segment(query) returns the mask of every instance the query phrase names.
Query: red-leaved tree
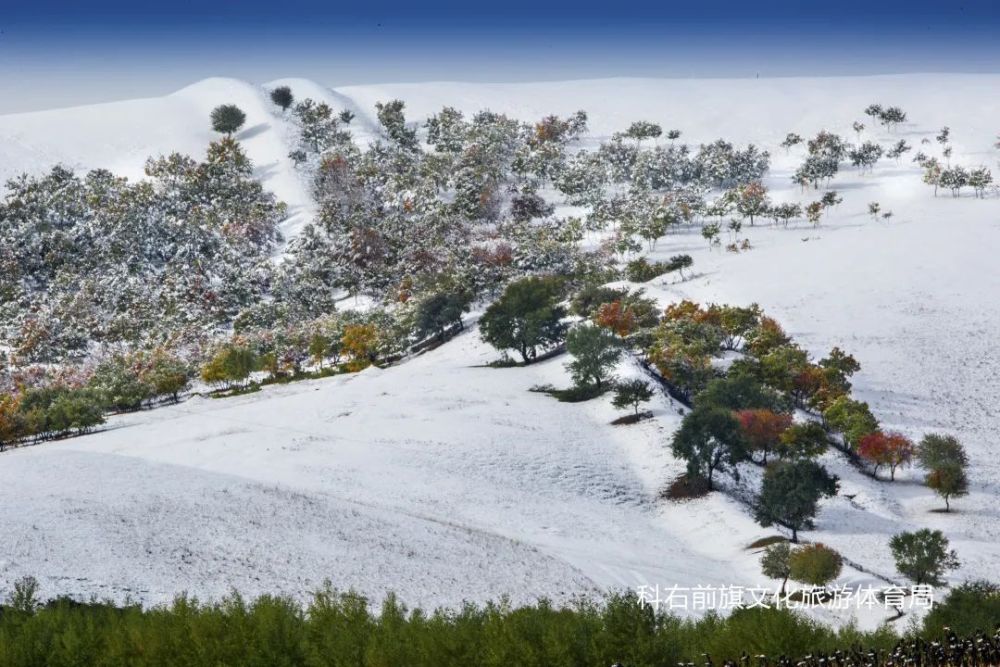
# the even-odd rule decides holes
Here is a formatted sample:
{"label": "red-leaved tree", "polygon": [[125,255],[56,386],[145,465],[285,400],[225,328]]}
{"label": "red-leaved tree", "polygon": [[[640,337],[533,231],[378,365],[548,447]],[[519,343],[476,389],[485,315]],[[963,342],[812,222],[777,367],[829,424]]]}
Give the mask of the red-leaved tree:
{"label": "red-leaved tree", "polygon": [[788,414],[781,414],[765,409],[751,409],[738,411],[736,415],[742,433],[750,445],[751,450],[762,455],[761,463],[766,464],[768,455],[779,442],[781,434],[792,425],[792,417]]}
{"label": "red-leaved tree", "polygon": [[877,476],[878,469],[884,465],[890,468],[890,479],[894,481],[894,475],[897,468],[909,465],[914,454],[914,443],[900,433],[876,431],[861,438],[858,445],[858,453],[861,458],[873,466],[873,474]]}

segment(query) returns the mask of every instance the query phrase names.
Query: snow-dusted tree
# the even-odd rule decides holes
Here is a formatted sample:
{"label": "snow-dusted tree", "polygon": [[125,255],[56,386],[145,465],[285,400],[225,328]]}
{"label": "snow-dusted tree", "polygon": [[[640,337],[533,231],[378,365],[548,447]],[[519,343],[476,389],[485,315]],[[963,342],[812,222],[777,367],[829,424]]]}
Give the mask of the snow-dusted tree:
{"label": "snow-dusted tree", "polygon": [[802,143],[803,139],[798,133],[791,132],[786,135],[785,139],[781,142],[780,146],[786,149],[786,153],[792,147]]}
{"label": "snow-dusted tree", "polygon": [[968,184],[974,189],[976,196],[981,198],[985,196],[985,191],[993,181],[992,175],[989,169],[985,166],[981,166],[971,170],[968,175]]}
{"label": "snow-dusted tree", "polygon": [[834,189],[823,194],[820,201],[824,209],[832,208],[838,206],[843,202],[843,198]]}
{"label": "snow-dusted tree", "polygon": [[885,108],[879,116],[879,120],[888,130],[892,131],[900,124],[906,122],[907,118],[907,114],[899,107],[892,106]]}
{"label": "snow-dusted tree", "polygon": [[751,143],[743,150],[738,150],[730,142],[720,139],[710,144],[702,144],[694,159],[702,178],[715,187],[731,187],[762,180],[770,165],[770,154],[766,151],[762,151]]}
{"label": "snow-dusted tree", "polygon": [[934,196],[936,197],[939,186],[941,186],[941,178],[943,171],[941,166],[936,158],[928,158],[923,165],[924,169],[924,173],[922,178],[923,182],[934,187]]}
{"label": "snow-dusted tree", "polygon": [[961,188],[969,184],[969,173],[964,169],[960,165],[945,169],[941,173],[939,181],[941,186],[950,189],[954,197],[960,196]]}
{"label": "snow-dusted tree", "polygon": [[781,222],[786,228],[790,221],[801,217],[803,213],[801,205],[796,203],[783,203],[773,206],[770,210],[770,216],[776,223]]}
{"label": "snow-dusted tree", "polygon": [[879,202],[870,202],[867,207],[868,213],[872,216],[873,220],[877,220],[879,215],[881,211],[881,206]]}
{"label": "snow-dusted tree", "polygon": [[343,109],[338,115],[338,119],[345,125],[350,125],[356,115],[349,109]]}
{"label": "snow-dusted tree", "polygon": [[760,182],[756,181],[739,187],[736,191],[736,208],[741,215],[749,218],[751,226],[754,226],[755,216],[764,215],[770,206],[770,201],[767,188]]}
{"label": "snow-dusted tree", "polygon": [[377,118],[387,138],[406,150],[416,150],[417,144],[416,129],[407,127],[404,113],[405,103],[397,98],[384,103],[380,102],[376,103]]}
{"label": "snow-dusted tree", "polygon": [[350,140],[350,134],[339,129],[339,121],[330,106],[323,102],[317,103],[311,99],[306,99],[294,106],[293,114],[299,126],[301,144],[309,150],[315,153],[321,153],[336,145],[345,146]]}
{"label": "snow-dusted tree", "polygon": [[693,260],[690,255],[683,254],[671,256],[668,261],[666,269],[668,273],[677,271],[683,281],[685,279],[683,273],[684,269],[689,268],[693,265]]}
{"label": "snow-dusted tree", "polygon": [[948,126],[944,126],[939,133],[935,138],[937,142],[943,146],[948,144],[950,141],[950,129]]}
{"label": "snow-dusted tree", "polygon": [[857,136],[859,144],[861,140],[861,135],[864,130],[866,126],[859,121],[855,121],[852,125],[852,129],[853,129]]}
{"label": "snow-dusted tree", "polygon": [[701,234],[708,242],[710,248],[714,245],[718,244],[721,230],[720,224],[716,223],[702,225]]}
{"label": "snow-dusted tree", "polygon": [[893,147],[886,152],[886,156],[896,160],[898,164],[905,153],[909,152],[912,148],[905,140],[901,139],[893,145]]}
{"label": "snow-dusted tree", "polygon": [[667,132],[667,138],[672,142],[681,137],[681,131],[676,129],[672,129]]}
{"label": "snow-dusted tree", "polygon": [[874,120],[878,120],[883,113],[883,107],[879,104],[871,104],[865,108],[864,113],[870,117]]}
{"label": "snow-dusted tree", "polygon": [[442,111],[429,117],[425,123],[425,127],[427,131],[427,141],[437,152],[456,154],[461,151],[467,135],[469,127],[462,112],[452,107],[444,107]]}
{"label": "snow-dusted tree", "polygon": [[211,118],[212,128],[217,132],[230,136],[242,127],[246,119],[246,115],[238,106],[231,104],[224,104],[214,108],[210,114]]}
{"label": "snow-dusted tree", "polygon": [[638,121],[633,123],[628,127],[623,136],[635,140],[637,146],[640,146],[642,141],[646,139],[654,139],[662,135],[662,127],[658,124],[647,121]]}
{"label": "snow-dusted tree", "polygon": [[871,142],[866,142],[859,146],[853,147],[848,151],[848,155],[853,165],[859,168],[862,173],[867,170],[871,171],[876,163],[883,156],[883,149],[881,145]]}
{"label": "snow-dusted tree", "polygon": [[815,201],[808,204],[805,208],[806,217],[809,222],[815,226],[819,226],[824,208],[821,201]]}
{"label": "snow-dusted tree", "polygon": [[270,98],[273,103],[285,111],[294,103],[294,96],[290,87],[288,86],[280,86],[270,90]]}
{"label": "snow-dusted tree", "polygon": [[814,189],[818,189],[821,183],[831,180],[837,173],[839,169],[839,160],[831,155],[815,154],[810,154],[803,163],[793,175],[792,180],[804,188],[811,184]]}

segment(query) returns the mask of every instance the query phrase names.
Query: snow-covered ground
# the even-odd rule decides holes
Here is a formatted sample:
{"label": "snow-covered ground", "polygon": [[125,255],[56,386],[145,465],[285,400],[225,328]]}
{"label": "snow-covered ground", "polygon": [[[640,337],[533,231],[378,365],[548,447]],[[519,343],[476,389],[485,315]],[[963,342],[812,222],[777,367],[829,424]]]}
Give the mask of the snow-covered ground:
{"label": "snow-covered ground", "polygon": [[[678,417],[665,398],[655,405],[656,420],[625,428],[607,425],[615,415],[606,398],[572,406],[526,390],[537,383],[568,384],[561,358],[522,370],[480,367],[495,356],[473,329],[438,350],[391,369],[275,388],[233,400],[194,399],[180,405],[114,419],[106,433],[0,454],[0,482],[6,510],[0,517],[0,582],[32,573],[47,591],[161,601],[181,590],[214,597],[230,589],[304,594],[325,580],[378,597],[390,589],[412,604],[456,604],[465,599],[555,597],[639,584],[762,584],[756,555],[743,547],[774,532],[757,527],[741,506],[721,494],[676,505],[657,500],[658,493],[683,467],[666,450]],[[692,254],[695,277],[682,283],[653,282],[646,291],[666,302],[683,297],[732,303],[757,302],[817,356],[837,344],[861,361],[855,389],[887,427],[918,437],[929,430],[955,433],[971,455],[972,495],[954,502],[951,515],[931,512],[942,504],[907,470],[895,484],[873,483],[831,456],[828,462],[843,479],[841,496],[825,504],[812,539],[827,542],[867,569],[893,577],[888,536],[915,527],[938,527],[950,537],[964,564],[952,579],[993,576],[1000,557],[1000,471],[993,436],[1000,425],[1000,361],[991,346],[1000,321],[994,300],[1000,292],[1000,199],[935,197],[910,161],[883,160],[871,175],[844,169],[832,185],[845,199],[817,228],[743,227],[754,250],[737,254],[708,249],[696,229],[673,233],[660,241],[654,255]],[[952,128],[955,164],[996,167],[1000,76],[935,74],[884,77],[751,80],[615,80],[503,85],[432,83],[328,89],[303,80],[284,80],[300,98],[313,97],[356,112],[355,134],[371,135],[374,102],[399,96],[415,121],[449,104],[470,113],[486,107],[528,120],[585,109],[596,139],[642,119],[683,131],[682,141],[755,141],[774,155],[769,185],[776,200],[812,201],[818,193],[801,193],[788,179],[804,150],[777,147],[788,131],[808,137],[825,128],[853,140],[852,121],[870,125],[862,137],[888,143],[904,137],[917,150],[940,155],[933,137],[944,124]],[[285,231],[291,236],[312,211],[307,189],[287,158],[291,130],[257,86],[214,78],[164,98],[0,117],[0,170],[4,176],[61,162],[140,177],[146,156],[176,150],[199,155],[211,136],[207,115],[217,103],[236,102],[249,114],[241,137],[265,184],[294,209]],[[873,126],[862,110],[872,102],[903,107],[910,121],[891,133]],[[894,212],[891,222],[873,221],[865,210],[871,200]],[[872,577],[848,568],[839,584],[876,583]]]}

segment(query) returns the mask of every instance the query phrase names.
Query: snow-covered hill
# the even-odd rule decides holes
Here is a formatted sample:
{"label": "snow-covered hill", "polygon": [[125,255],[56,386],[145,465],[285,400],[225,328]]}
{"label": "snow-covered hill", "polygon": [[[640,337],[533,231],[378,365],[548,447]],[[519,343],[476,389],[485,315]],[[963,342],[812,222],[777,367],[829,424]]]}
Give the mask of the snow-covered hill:
{"label": "snow-covered hill", "polygon": [[[607,399],[571,406],[526,390],[535,383],[567,384],[561,358],[529,369],[490,369],[479,366],[495,356],[472,330],[434,352],[391,369],[283,387],[225,402],[198,398],[174,407],[117,418],[103,434],[0,454],[0,486],[7,501],[0,525],[8,539],[0,554],[0,581],[33,573],[47,591],[162,600],[181,590],[216,596],[231,588],[304,594],[325,579],[375,595],[394,589],[411,604],[456,604],[463,599],[565,597],[588,590],[644,584],[763,584],[750,542],[774,532],[757,528],[744,509],[720,494],[681,504],[664,504],[656,495],[682,467],[665,450],[678,418],[664,398],[656,407],[657,419],[639,426],[613,427]],[[846,494],[826,504],[812,538],[827,542],[873,572],[894,575],[886,541],[892,533],[923,526],[943,529],[964,562],[954,579],[992,576],[1000,556],[1000,468],[994,436],[1000,426],[1000,361],[991,345],[1000,325],[995,249],[1000,248],[1000,198],[935,196],[906,157],[901,165],[884,159],[870,175],[844,169],[832,185],[845,199],[818,227],[743,229],[755,249],[737,254],[708,249],[696,229],[661,239],[654,255],[692,254],[696,276],[685,283],[646,286],[665,303],[682,297],[737,303],[758,302],[814,354],[839,344],[862,363],[855,387],[886,426],[917,437],[928,431],[954,432],[970,449],[972,490],[951,515],[931,512],[940,502],[907,471],[895,485],[873,483],[830,457]],[[640,119],[683,131],[681,141],[756,141],[775,156],[768,184],[776,200],[812,201],[789,178],[803,151],[777,147],[788,131],[810,136],[825,128],[853,139],[852,121],[867,123],[863,137],[886,143],[902,138],[928,154],[940,154],[933,138],[944,124],[952,128],[955,164],[996,167],[1000,76],[935,74],[882,77],[754,80],[615,80],[499,85],[441,83],[329,88],[298,79],[281,80],[300,98],[312,97],[355,112],[354,132],[364,140],[375,133],[374,102],[399,97],[414,122],[448,104],[469,113],[488,108],[528,120],[585,109],[594,138],[605,137]],[[292,235],[311,213],[308,189],[287,159],[292,131],[266,98],[266,87],[213,78],[163,98],[0,117],[0,169],[4,176],[61,162],[140,177],[146,156],[177,150],[199,155],[211,136],[207,112],[219,103],[235,102],[249,115],[241,139],[266,185],[294,209],[285,231]],[[910,120],[893,133],[874,127],[862,110],[872,102],[902,106]],[[872,200],[895,213],[891,222],[873,221],[865,210]],[[847,568],[841,584],[872,583],[872,577]]]}

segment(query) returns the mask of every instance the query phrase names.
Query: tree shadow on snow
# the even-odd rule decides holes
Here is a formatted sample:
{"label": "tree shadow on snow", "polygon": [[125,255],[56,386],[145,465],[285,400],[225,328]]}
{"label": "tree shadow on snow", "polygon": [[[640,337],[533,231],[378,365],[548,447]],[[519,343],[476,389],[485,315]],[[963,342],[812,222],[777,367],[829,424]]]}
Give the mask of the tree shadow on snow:
{"label": "tree shadow on snow", "polygon": [[266,122],[263,122],[244,130],[237,135],[237,139],[242,140],[250,139],[260,135],[270,129],[270,124]]}

